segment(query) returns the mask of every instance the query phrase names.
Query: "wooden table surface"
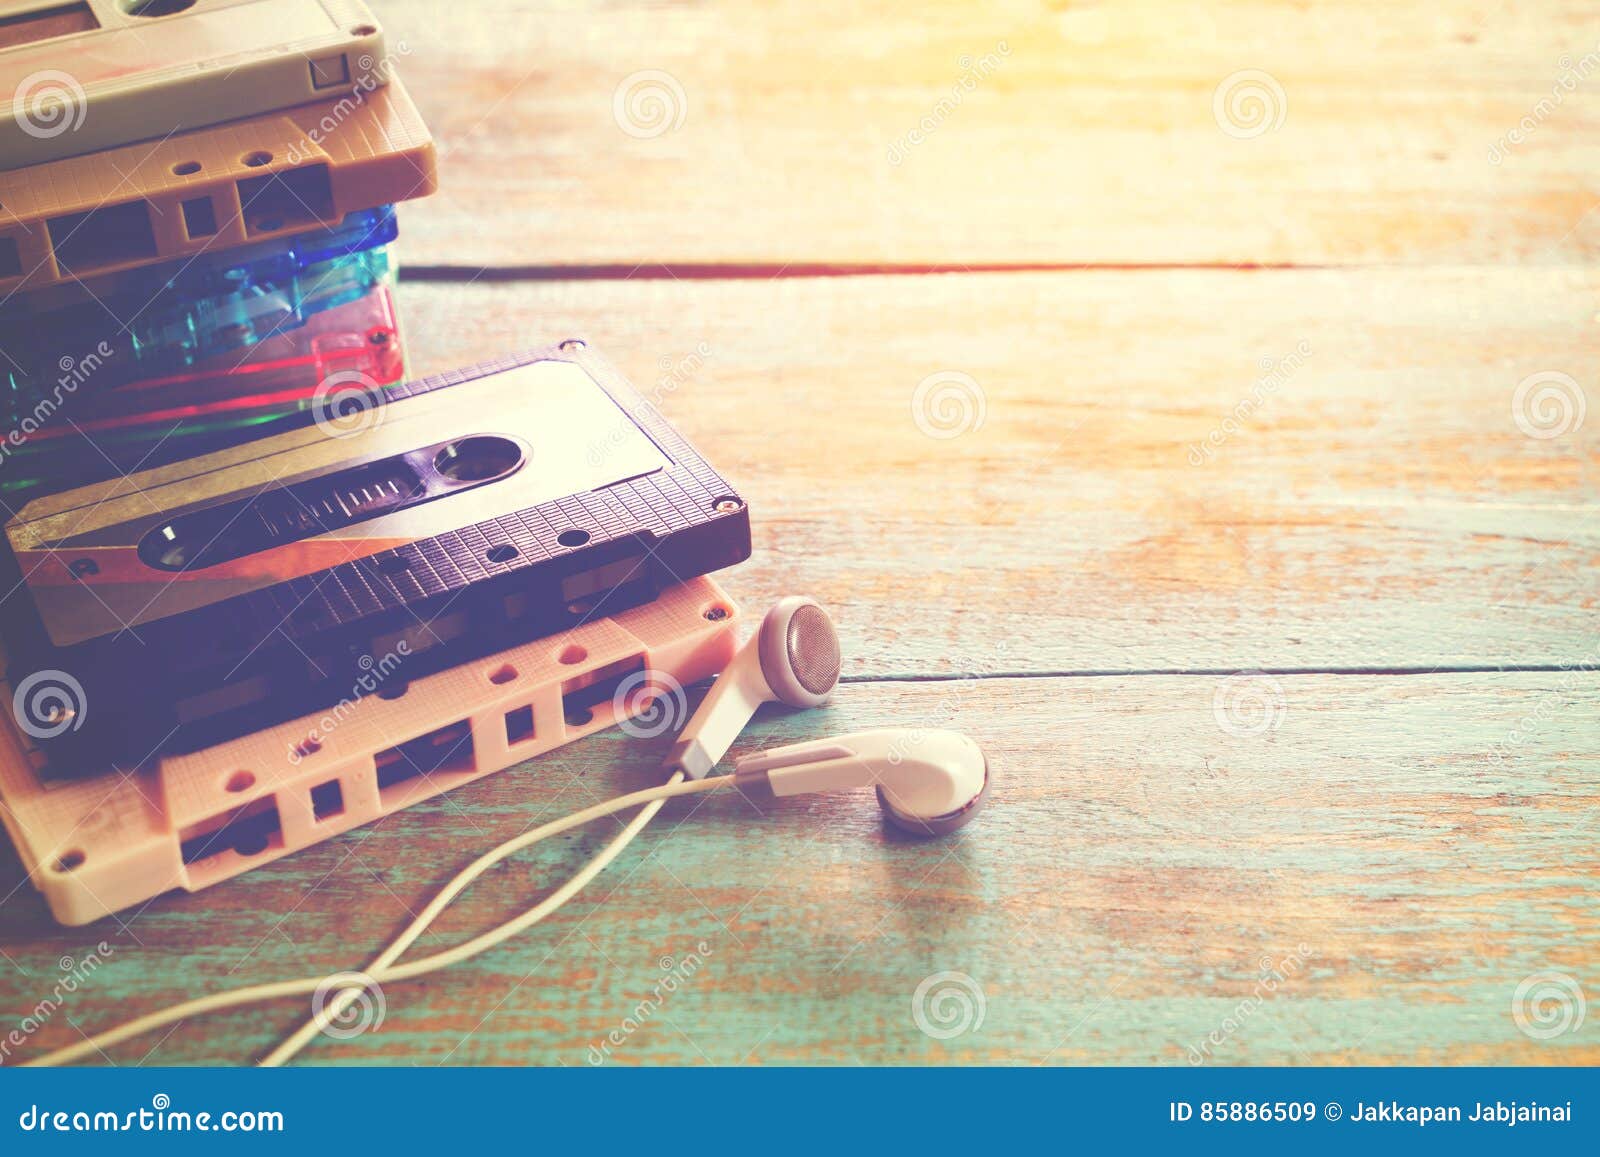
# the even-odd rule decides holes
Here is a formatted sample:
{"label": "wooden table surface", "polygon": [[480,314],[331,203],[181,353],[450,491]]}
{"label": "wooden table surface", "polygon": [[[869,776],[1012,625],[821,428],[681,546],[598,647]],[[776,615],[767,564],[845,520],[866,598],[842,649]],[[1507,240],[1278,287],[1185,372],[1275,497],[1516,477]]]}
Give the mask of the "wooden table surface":
{"label": "wooden table surface", "polygon": [[[669,379],[662,408],[750,498],[755,557],[721,579],[753,616],[778,594],[814,593],[841,622],[848,680],[825,711],[764,710],[734,750],[883,725],[960,727],[981,740],[1001,776],[987,814],[945,843],[894,839],[867,795],[816,797],[756,812],[736,796],[671,807],[609,873],[544,926],[449,973],[386,988],[382,1028],[312,1048],[310,1062],[584,1065],[615,1030],[608,1063],[1535,1064],[1600,1062],[1600,998],[1597,429],[1596,321],[1600,321],[1600,21],[1591,5],[1498,3],[930,4],[828,9],[801,2],[556,6],[379,2],[405,80],[440,142],[443,191],[402,209],[403,313],[417,373],[581,333],[645,387]],[[71,958],[107,945],[107,963],[16,1052],[25,1057],[159,1005],[227,985],[359,967],[460,865],[531,824],[652,781],[661,746],[611,731],[197,895],[175,895],[84,929],[55,928],[9,851],[0,862],[0,1031],[28,1016]],[[419,947],[439,949],[531,904],[617,829],[609,820],[499,869],[464,897]],[[248,1061],[305,1018],[303,1000],[199,1019],[111,1051],[117,1065]],[[632,1029],[641,999],[692,953],[700,968]]]}

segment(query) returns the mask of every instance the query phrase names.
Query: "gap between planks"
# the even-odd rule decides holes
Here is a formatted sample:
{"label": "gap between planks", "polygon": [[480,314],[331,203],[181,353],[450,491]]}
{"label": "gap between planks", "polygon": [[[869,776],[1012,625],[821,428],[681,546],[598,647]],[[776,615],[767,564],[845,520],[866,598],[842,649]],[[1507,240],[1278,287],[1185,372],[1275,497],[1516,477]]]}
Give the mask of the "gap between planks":
{"label": "gap between planks", "polygon": [[977,680],[1162,677],[1224,677],[1243,673],[1286,677],[1307,676],[1387,677],[1541,673],[1567,673],[1580,670],[1600,675],[1600,668],[1586,668],[1581,665],[1535,664],[1472,665],[1454,666],[1318,667],[1222,667],[1121,669],[1113,668],[1072,670],[898,673],[844,675],[838,681],[843,684],[963,682]]}
{"label": "gap between planks", "polygon": [[557,281],[743,280],[764,281],[779,279],[881,277],[953,274],[994,274],[1092,272],[1168,272],[1203,271],[1275,272],[1345,270],[1358,271],[1418,268],[1382,263],[1347,265],[1289,262],[1107,262],[851,263],[829,262],[670,262],[648,261],[635,264],[623,262],[543,265],[480,266],[444,264],[405,265],[401,271],[401,280],[423,283],[503,283]]}

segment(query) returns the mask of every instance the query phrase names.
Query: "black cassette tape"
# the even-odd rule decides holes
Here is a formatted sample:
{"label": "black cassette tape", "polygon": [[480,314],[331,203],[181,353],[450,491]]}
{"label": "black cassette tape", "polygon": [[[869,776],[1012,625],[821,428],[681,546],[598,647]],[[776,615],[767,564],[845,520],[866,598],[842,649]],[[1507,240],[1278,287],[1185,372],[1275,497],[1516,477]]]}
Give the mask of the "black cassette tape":
{"label": "black cassette tape", "polygon": [[388,686],[636,604],[669,585],[737,563],[751,552],[746,504],[648,402],[579,341],[558,346],[384,389],[333,389],[306,412],[265,425],[250,442],[29,501],[6,525],[9,594],[0,605],[18,721],[60,769],[109,759],[128,767],[163,751],[186,750],[341,702],[370,689],[372,669],[386,670]]}

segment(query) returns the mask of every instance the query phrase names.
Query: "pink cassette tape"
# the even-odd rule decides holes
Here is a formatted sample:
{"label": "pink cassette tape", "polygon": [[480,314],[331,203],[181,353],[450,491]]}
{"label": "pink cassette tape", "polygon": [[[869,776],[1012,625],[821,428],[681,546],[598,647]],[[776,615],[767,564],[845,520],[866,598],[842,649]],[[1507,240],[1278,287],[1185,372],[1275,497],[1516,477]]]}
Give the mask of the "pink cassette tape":
{"label": "pink cassette tape", "polygon": [[[712,580],[702,577],[665,590],[652,602],[406,684],[403,657],[383,656],[370,670],[375,686],[331,709],[190,754],[167,756],[150,768],[45,784],[39,775],[45,757],[16,725],[13,711],[0,730],[0,815],[33,882],[60,923],[79,925],[178,888],[194,892],[637,715],[683,686],[721,672],[734,653],[738,608]],[[4,687],[7,702],[31,689]]]}

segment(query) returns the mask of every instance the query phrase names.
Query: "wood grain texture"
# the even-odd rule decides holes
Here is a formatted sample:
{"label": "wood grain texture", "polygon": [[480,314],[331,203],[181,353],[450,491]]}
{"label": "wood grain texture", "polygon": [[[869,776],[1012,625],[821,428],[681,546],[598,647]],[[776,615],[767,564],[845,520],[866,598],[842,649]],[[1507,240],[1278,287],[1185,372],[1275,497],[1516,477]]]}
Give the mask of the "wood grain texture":
{"label": "wood grain texture", "polygon": [[[751,500],[757,553],[737,579],[746,592],[811,591],[839,614],[854,675],[951,672],[1567,665],[1600,660],[1595,420],[1555,438],[1528,437],[1512,415],[1518,382],[1545,369],[1572,374],[1595,400],[1592,351],[1599,280],[1591,272],[1469,270],[1086,272],[1023,275],[404,286],[409,342],[424,373],[574,332],[590,335]],[[919,382],[946,371],[970,375],[956,390],[982,402],[982,426],[953,438],[928,437],[912,408]]]}
{"label": "wood grain texture", "polygon": [[[869,798],[819,797],[759,811],[737,796],[674,805],[614,869],[545,927],[447,974],[390,988],[382,1030],[316,1046],[312,1061],[391,1064],[912,1063],[1600,1063],[1600,1017],[1544,1041],[1518,1027],[1517,995],[1549,973],[1600,996],[1596,842],[1600,652],[1594,366],[1600,227],[1593,156],[1600,41],[1588,6],[1557,0],[1532,13],[1488,0],[1426,5],[940,3],[827,10],[806,3],[541,5],[485,0],[464,13],[415,0],[381,6],[401,72],[441,145],[442,192],[401,208],[408,345],[418,374],[579,333],[613,359],[751,500],[757,553],[726,580],[748,609],[789,590],[816,593],[841,619],[849,681],[826,712],[763,711],[736,751],[872,726],[962,727],[983,741],[1001,777],[989,812],[954,841],[919,845],[888,834]],[[0,859],[0,1030],[43,1019],[5,1063],[169,1002],[230,984],[359,967],[461,863],[511,833],[650,780],[661,747],[611,731],[195,896],[172,896],[85,930],[56,929],[7,852]],[[616,829],[607,820],[491,873],[422,942],[439,949],[523,909]],[[116,1063],[240,1062],[261,1053],[309,1012],[294,1000],[209,1018],[115,1051]],[[629,134],[617,89],[642,72],[668,95],[669,132]],[[1273,125],[1255,137],[1216,109],[1218,87],[1238,74],[1264,86]],[[105,941],[107,964],[64,1005],[38,1017],[62,970]],[[819,276],[889,266],[941,276]]]}
{"label": "wood grain texture", "polygon": [[[675,805],[595,887],[537,931],[440,977],[389,987],[382,1030],[315,1048],[318,1062],[583,1064],[614,1029],[625,1035],[605,1063],[1182,1063],[1217,1030],[1206,1063],[1597,1063],[1600,1047],[1592,1027],[1541,1042],[1518,1030],[1511,1002],[1524,977],[1556,970],[1597,991],[1600,923],[1593,892],[1600,751],[1593,722],[1600,676],[1472,674],[1410,677],[1291,676],[1244,686],[1203,677],[979,680],[849,686],[825,712],[764,711],[740,750],[875,725],[959,726],[982,740],[999,776],[990,810],[951,842],[905,842],[884,830],[869,795],[815,797],[757,809],[734,795]],[[0,1017],[24,1017],[58,974],[59,958],[108,942],[108,961],[27,1044],[34,1050],[78,1040],[77,1032],[217,986],[356,966],[473,853],[536,822],[644,783],[661,740],[628,740],[613,730],[199,895],[169,898],[118,924],[49,933],[40,903],[24,889],[0,913]],[[441,948],[521,909],[615,829],[610,821],[494,871],[420,945]],[[262,1051],[307,1011],[295,1000],[200,1021],[114,1052],[118,1063],[237,1062]],[[982,990],[983,1024],[944,1041],[918,1030],[912,996],[928,976],[962,972]],[[665,975],[693,969],[630,1033],[622,1026]],[[1263,990],[1263,961],[1286,979]]]}
{"label": "wood grain texture", "polygon": [[[1498,3],[1309,5],[1283,0],[1221,5],[981,3],[822,5],[793,0],[754,3],[554,5],[474,0],[470,18],[428,0],[390,0],[382,10],[391,39],[407,45],[396,63],[441,144],[442,192],[409,215],[407,247],[413,261],[456,266],[741,263],[1131,263],[1583,263],[1600,249],[1599,186],[1589,148],[1600,120],[1600,38],[1589,5],[1566,0],[1529,9]],[[639,73],[664,103],[616,117],[617,88]],[[1230,77],[1269,102],[1217,118],[1217,89]]]}

